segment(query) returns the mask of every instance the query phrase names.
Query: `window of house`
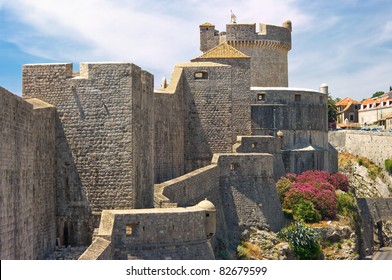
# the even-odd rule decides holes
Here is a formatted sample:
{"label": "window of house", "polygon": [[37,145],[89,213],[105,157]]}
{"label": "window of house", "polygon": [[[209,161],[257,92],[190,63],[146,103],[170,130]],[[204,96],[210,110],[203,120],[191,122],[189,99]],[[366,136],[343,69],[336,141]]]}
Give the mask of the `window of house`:
{"label": "window of house", "polygon": [[295,102],[297,102],[301,101],[301,95],[299,94],[295,94]]}
{"label": "window of house", "polygon": [[265,101],[266,94],[264,93],[261,93],[257,94],[257,101]]}
{"label": "window of house", "polygon": [[350,113],[349,116],[350,123],[351,122],[355,121],[354,120],[354,114]]}
{"label": "window of house", "polygon": [[354,105],[354,109],[357,110],[358,110],[358,105]]}
{"label": "window of house", "polygon": [[197,80],[203,80],[208,79],[208,72],[204,71],[197,71],[199,72],[195,72],[194,75],[194,79]]}

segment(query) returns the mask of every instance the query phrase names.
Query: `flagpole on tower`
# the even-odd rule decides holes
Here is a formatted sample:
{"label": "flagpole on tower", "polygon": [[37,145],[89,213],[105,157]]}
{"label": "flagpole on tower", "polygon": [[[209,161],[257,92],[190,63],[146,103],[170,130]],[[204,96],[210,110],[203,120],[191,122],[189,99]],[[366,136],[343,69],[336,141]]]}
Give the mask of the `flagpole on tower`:
{"label": "flagpole on tower", "polygon": [[237,19],[237,18],[231,9],[231,23],[236,23]]}

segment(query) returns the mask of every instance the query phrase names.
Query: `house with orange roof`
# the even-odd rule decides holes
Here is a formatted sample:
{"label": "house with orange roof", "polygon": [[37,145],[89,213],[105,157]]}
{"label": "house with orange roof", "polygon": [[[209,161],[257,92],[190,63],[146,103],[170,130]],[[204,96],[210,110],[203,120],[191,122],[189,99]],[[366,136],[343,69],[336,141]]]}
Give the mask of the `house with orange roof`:
{"label": "house with orange roof", "polygon": [[392,90],[376,98],[371,98],[364,100],[361,104],[360,110],[358,111],[359,121],[362,124],[368,124],[379,123],[384,124],[385,118],[391,114],[392,114]]}
{"label": "house with orange roof", "polygon": [[379,125],[385,127],[383,128],[387,130],[392,129],[392,113],[391,113],[387,115],[386,116],[379,120]]}
{"label": "house with orange roof", "polygon": [[361,102],[360,102],[348,97],[345,98],[336,103],[336,105],[338,112],[337,118],[337,122],[340,127],[345,126],[346,126],[351,123],[358,123],[358,112],[361,106]]}

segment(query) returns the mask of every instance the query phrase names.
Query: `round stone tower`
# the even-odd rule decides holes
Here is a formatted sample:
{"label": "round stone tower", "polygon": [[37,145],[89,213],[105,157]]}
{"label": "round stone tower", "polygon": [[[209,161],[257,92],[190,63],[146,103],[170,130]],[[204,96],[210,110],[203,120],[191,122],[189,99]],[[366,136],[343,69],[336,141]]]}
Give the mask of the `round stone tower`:
{"label": "round stone tower", "polygon": [[291,48],[291,36],[292,26],[291,21],[288,20],[283,23],[283,26],[276,26],[259,23],[259,31],[256,32],[256,23],[230,23],[226,25],[226,32],[219,33],[212,24],[207,24],[200,25],[200,47],[201,51],[205,52],[219,44],[225,42],[232,46],[246,55],[251,56],[251,87],[288,87],[288,52]]}

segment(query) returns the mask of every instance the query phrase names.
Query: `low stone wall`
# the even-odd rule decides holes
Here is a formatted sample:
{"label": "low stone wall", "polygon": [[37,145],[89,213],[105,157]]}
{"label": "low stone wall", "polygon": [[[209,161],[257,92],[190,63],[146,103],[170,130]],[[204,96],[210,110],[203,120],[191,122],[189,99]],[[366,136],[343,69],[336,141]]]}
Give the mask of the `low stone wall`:
{"label": "low stone wall", "polygon": [[371,160],[375,163],[380,166],[384,166],[385,159],[392,158],[392,133],[385,132],[383,133],[379,132],[361,131],[339,131],[335,132],[329,132],[328,135],[329,142],[339,151],[346,151],[354,155],[363,157],[367,158]]}
{"label": "low stone wall", "polygon": [[389,220],[390,222],[392,219],[392,198],[357,198],[357,201],[360,212],[362,227],[362,241],[360,245],[361,249],[361,255],[364,256],[371,254],[374,247],[374,235],[378,233],[374,233],[374,227],[376,223]]}
{"label": "low stone wall", "polygon": [[214,259],[214,254],[211,246],[209,240],[215,233],[216,222],[215,207],[211,202],[203,201],[195,206],[186,208],[162,208],[130,210],[103,210],[99,230],[93,243],[80,258],[84,260],[91,259],[112,259],[116,260],[137,259],[148,259],[152,260],[173,259],[189,260],[194,259]]}
{"label": "low stone wall", "polygon": [[92,243],[87,249],[80,257],[79,260],[112,260],[114,252],[113,251],[113,247],[111,241],[99,237],[95,239],[94,239]]}
{"label": "low stone wall", "polygon": [[[175,202],[179,206],[188,206],[193,204],[197,201],[207,198],[211,192],[219,187],[219,171],[217,165],[208,165],[208,166],[201,168],[189,173],[169,181],[159,184],[155,184],[155,194],[159,193],[168,198],[171,202]],[[160,202],[156,200],[155,205],[160,204]]]}

